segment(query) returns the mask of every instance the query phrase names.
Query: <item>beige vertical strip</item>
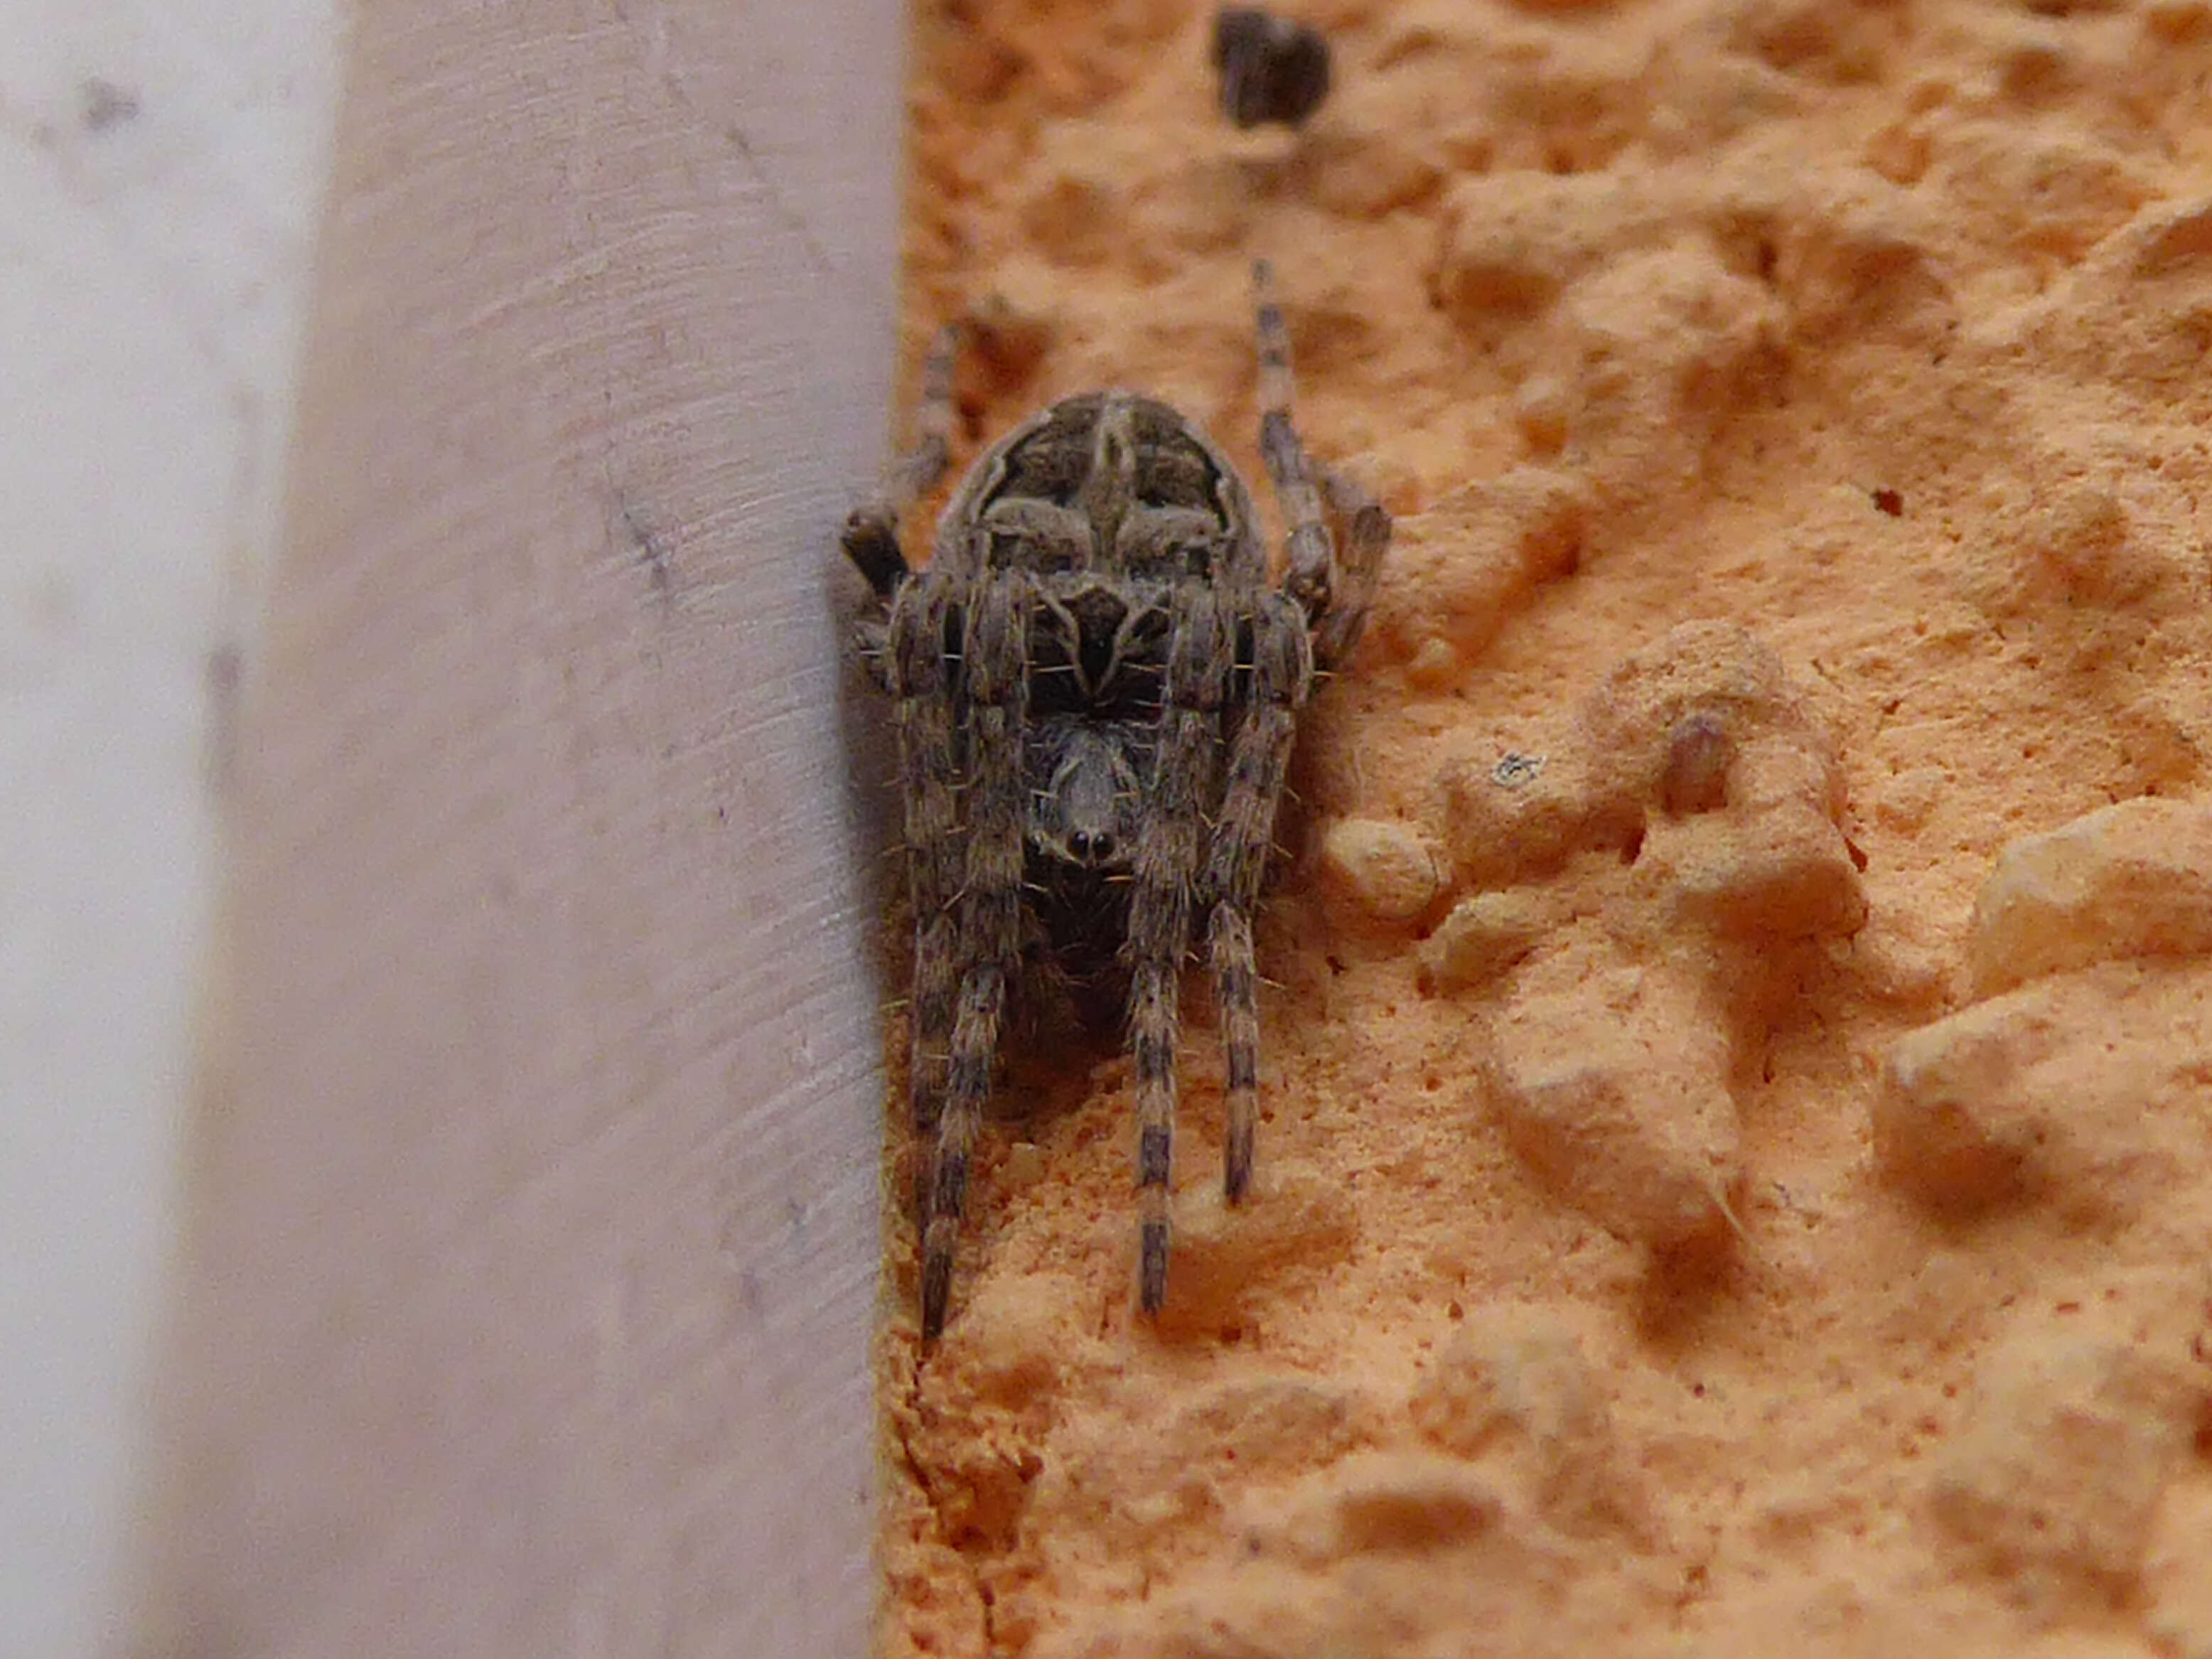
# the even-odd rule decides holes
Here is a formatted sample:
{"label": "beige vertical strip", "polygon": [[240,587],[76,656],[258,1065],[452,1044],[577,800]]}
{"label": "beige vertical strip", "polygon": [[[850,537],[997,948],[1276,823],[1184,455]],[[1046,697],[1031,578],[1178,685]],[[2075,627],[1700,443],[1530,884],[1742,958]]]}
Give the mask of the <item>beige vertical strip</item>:
{"label": "beige vertical strip", "polygon": [[854,815],[840,750],[833,532],[881,464],[890,367],[902,9],[891,0],[363,1],[357,6],[291,482],[289,528],[240,735],[222,986],[193,1149],[187,1256],[162,1407],[162,1476],[149,1505],[144,1651],[196,1655],[855,1655],[866,1646],[872,1436],[865,1349],[873,1310],[879,1079]]}

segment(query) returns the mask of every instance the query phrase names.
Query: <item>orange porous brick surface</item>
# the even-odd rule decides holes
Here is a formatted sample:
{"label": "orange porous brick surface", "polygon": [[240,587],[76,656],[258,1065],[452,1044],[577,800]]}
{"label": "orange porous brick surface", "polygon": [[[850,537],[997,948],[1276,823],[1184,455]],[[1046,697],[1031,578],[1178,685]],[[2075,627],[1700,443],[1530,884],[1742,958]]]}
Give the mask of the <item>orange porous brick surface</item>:
{"label": "orange porous brick surface", "polygon": [[916,20],[905,350],[965,319],[954,465],[1050,398],[1108,384],[1162,395],[1214,433],[1259,488],[1250,262],[1270,258],[1289,325],[1305,441],[1386,501],[1397,535],[1366,639],[1308,714],[1261,934],[1263,1113],[1251,1199],[1221,1200],[1222,1061],[1200,984],[1186,999],[1172,1275],[1157,1322],[1136,1312],[1132,1079],[1114,1043],[1025,1051],[1017,1036],[980,1146],[948,1330],[927,1354],[916,1341],[911,1131],[890,1109],[880,1651],[889,1659],[1437,1659],[1474,1654],[2206,1659],[2212,1649],[2212,7],[2202,0],[1284,0],[1332,43],[1334,88],[1304,130],[1237,132],[1216,109],[1208,7],[1178,0],[924,0]]}

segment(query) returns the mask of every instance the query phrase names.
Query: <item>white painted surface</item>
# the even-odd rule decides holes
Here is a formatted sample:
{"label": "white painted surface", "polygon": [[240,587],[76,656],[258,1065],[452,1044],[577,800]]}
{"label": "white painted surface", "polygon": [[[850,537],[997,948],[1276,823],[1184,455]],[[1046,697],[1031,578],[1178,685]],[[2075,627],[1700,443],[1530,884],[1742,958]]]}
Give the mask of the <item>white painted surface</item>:
{"label": "white painted surface", "polygon": [[[158,1650],[362,1653],[363,1632],[413,1630],[416,1651],[857,1653],[867,1620],[868,1328],[873,1268],[873,1027],[835,722],[825,533],[879,453],[890,329],[899,5],[890,0],[763,6],[623,0],[507,52],[501,7],[373,0],[390,73],[418,45],[455,124],[441,140],[403,66],[347,159],[362,212],[404,222],[422,170],[379,153],[389,131],[462,179],[482,123],[505,145],[561,147],[534,207],[554,261],[475,301],[388,271],[344,291],[323,348],[343,359],[377,308],[491,337],[538,306],[593,385],[602,430],[508,407],[529,429],[498,482],[525,504],[549,457],[580,495],[548,511],[546,586],[509,623],[545,720],[495,701],[480,732],[512,744],[508,822],[544,826],[549,862],[489,842],[435,866],[418,890],[508,860],[540,930],[513,958],[495,1053],[456,1062],[511,1081],[514,1113],[388,1135],[301,1086],[427,1034],[438,1005],[396,964],[508,935],[379,933],[357,913],[329,957],[362,969],[328,1040],[286,1011],[244,1036],[244,1083],[191,1135],[221,849],[228,769],[226,678],[255,679],[342,47],[333,0],[15,0],[0,24],[0,1659],[108,1653],[126,1639],[126,1550],[147,1550]],[[413,824],[471,823],[378,768],[317,758],[347,714],[304,710],[259,772],[357,787],[371,817],[349,855],[378,857]],[[190,1294],[162,1508],[144,1536],[143,1416],[179,1214],[194,1209],[206,1281]],[[301,924],[295,835],[339,834],[317,791],[295,822],[248,836],[267,892],[245,953],[264,973]],[[483,535],[483,493],[452,477],[375,550],[409,602],[440,537]],[[332,620],[359,589],[308,572],[286,617],[373,656],[387,699],[415,684],[370,604],[352,632]],[[614,592],[628,562],[667,550],[675,571],[642,632]],[[581,639],[611,674],[611,707],[562,691],[558,668]],[[438,1205],[479,1229],[418,1279]],[[553,1100],[523,1075],[546,1057],[588,1087]],[[306,653],[286,694],[345,693]],[[606,538],[583,566],[557,566],[579,522]],[[345,457],[323,455],[320,495],[349,489]],[[611,823],[635,856],[592,864]],[[428,704],[410,711],[430,757],[441,727]],[[325,406],[325,435],[378,423]],[[451,206],[495,222],[504,197]]]}
{"label": "white painted surface", "polygon": [[255,1656],[669,1654],[846,1659],[866,1642],[873,1440],[866,1355],[874,1310],[880,1081],[853,807],[837,737],[842,635],[830,605],[836,525],[880,460],[891,358],[901,0],[356,0],[277,560],[231,782],[222,993],[191,1143],[179,1335],[167,1362],[165,1454],[148,1515],[143,1651]]}
{"label": "white painted surface", "polygon": [[279,467],[331,112],[338,32],[330,0],[231,0],[180,8],[158,0],[15,0],[0,15],[0,1655],[40,1659],[96,1650],[118,1632],[118,1568],[178,1183],[176,1167],[216,864],[211,684],[224,650],[246,642],[276,515]]}

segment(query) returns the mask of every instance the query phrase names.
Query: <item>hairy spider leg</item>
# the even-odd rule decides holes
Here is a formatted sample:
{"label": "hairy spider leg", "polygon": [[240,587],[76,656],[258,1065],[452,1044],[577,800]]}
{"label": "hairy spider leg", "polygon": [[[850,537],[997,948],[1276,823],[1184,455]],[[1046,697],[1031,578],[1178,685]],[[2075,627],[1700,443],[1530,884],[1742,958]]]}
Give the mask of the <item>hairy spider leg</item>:
{"label": "hairy spider leg", "polygon": [[1329,608],[1335,572],[1335,554],[1318,483],[1295,428],[1291,412],[1294,390],[1287,328],[1273,296],[1272,269],[1263,259],[1255,263],[1261,453],[1286,528],[1286,556],[1284,588],[1297,601],[1309,623],[1322,617]]}
{"label": "hairy spider leg", "polygon": [[905,823],[903,837],[915,937],[908,1085],[912,1120],[922,1128],[935,1121],[952,1018],[954,924],[950,911],[961,879],[955,776],[957,665],[946,658],[961,624],[950,581],[941,575],[916,577],[899,547],[900,517],[940,481],[949,464],[957,330],[949,324],[936,334],[924,363],[922,404],[916,414],[915,445],[893,464],[882,496],[850,514],[841,534],[842,549],[870,584],[877,609],[855,627],[860,653],[872,677],[893,696]]}
{"label": "hairy spider leg", "polygon": [[1170,592],[1170,629],[1151,805],[1138,836],[1125,950],[1130,971],[1128,1022],[1136,1087],[1140,1237],[1139,1301],[1146,1313],[1157,1314],[1164,1304],[1170,1247],[1170,1212],[1179,1029],[1179,975],[1191,939],[1194,882],[1201,863],[1202,807],[1212,793],[1231,641],[1218,592],[1203,580],[1180,582]]}
{"label": "hairy spider leg", "polygon": [[1252,924],[1300,711],[1313,684],[1313,656],[1304,617],[1287,595],[1273,592],[1262,595],[1252,617],[1252,662],[1237,666],[1237,678],[1249,687],[1236,702],[1238,711],[1230,744],[1221,801],[1202,885],[1209,902],[1208,945],[1216,1004],[1224,1046],[1227,1127],[1224,1146],[1224,1194],[1231,1205],[1242,1200],[1250,1183],[1258,1108],[1258,1024]]}
{"label": "hairy spider leg", "polygon": [[951,577],[926,569],[900,587],[890,610],[887,657],[904,814],[903,838],[915,933],[908,1082],[912,1120],[917,1129],[927,1129],[937,1119],[952,1023],[958,939],[953,905],[964,879],[956,783],[956,720],[958,665],[948,647],[962,627]]}
{"label": "hairy spider leg", "polygon": [[841,534],[842,549],[870,584],[878,601],[886,607],[912,571],[898,544],[899,523],[904,514],[942,480],[950,463],[950,441],[955,410],[952,383],[959,336],[956,325],[947,325],[936,333],[924,361],[922,398],[915,416],[915,442],[891,464],[882,494],[849,514]]}
{"label": "hairy spider leg", "polygon": [[1344,531],[1331,599],[1326,613],[1312,623],[1315,665],[1318,673],[1329,674],[1347,661],[1362,633],[1380,582],[1382,563],[1392,537],[1392,522],[1386,509],[1359,483],[1345,473],[1322,465],[1318,471],[1329,503]]}
{"label": "hairy spider leg", "polygon": [[1027,810],[1023,757],[1029,683],[1031,585],[1027,573],[1009,570],[994,578],[972,605],[962,653],[970,763],[964,879],[959,899],[958,989],[944,1107],[938,1126],[923,1238],[922,1336],[934,1342],[945,1322],[959,1226],[964,1214],[970,1162],[990,1086],[1010,975],[1016,966],[1024,935],[1021,901]]}
{"label": "hairy spider leg", "polygon": [[[1234,1205],[1249,1190],[1258,1112],[1258,1029],[1252,923],[1300,712],[1310,695],[1316,669],[1329,670],[1350,654],[1364,626],[1390,535],[1390,520],[1381,505],[1350,477],[1314,465],[1305,453],[1291,416],[1294,386],[1287,328],[1274,297],[1272,267],[1263,259],[1254,265],[1261,451],[1286,528],[1285,566],[1282,592],[1267,596],[1252,612],[1252,661],[1237,668],[1247,691],[1230,745],[1223,799],[1206,872],[1209,955],[1225,1052],[1227,1128],[1224,1144],[1224,1194]],[[1345,559],[1340,567],[1324,506],[1322,492],[1347,529]]]}

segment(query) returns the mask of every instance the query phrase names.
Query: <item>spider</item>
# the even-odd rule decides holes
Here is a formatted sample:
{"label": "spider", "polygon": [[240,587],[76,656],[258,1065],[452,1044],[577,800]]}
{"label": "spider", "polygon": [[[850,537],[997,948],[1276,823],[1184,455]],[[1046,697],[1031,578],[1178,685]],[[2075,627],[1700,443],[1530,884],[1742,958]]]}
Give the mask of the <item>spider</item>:
{"label": "spider", "polygon": [[1297,718],[1314,688],[1357,644],[1390,536],[1389,515],[1357,483],[1310,459],[1292,424],[1288,334],[1263,261],[1255,268],[1262,456],[1287,530],[1285,576],[1273,586],[1252,495],[1221,448],[1170,405],[1127,391],[1091,392],[1058,401],[1002,438],[978,459],[940,518],[929,562],[910,567],[896,539],[899,519],[948,469],[956,329],[940,331],[927,358],[915,446],[896,463],[884,495],[848,518],[841,544],[872,592],[859,625],[860,651],[894,707],[914,935],[909,1094],[915,1131],[935,1138],[921,1191],[921,1338],[933,1344],[944,1330],[970,1166],[1011,996],[1022,982],[1121,996],[1136,1085],[1140,1305],[1157,1315],[1166,1293],[1181,969],[1203,935],[1227,1060],[1224,1194],[1233,1206],[1249,1193],[1258,1105],[1258,1033],[1252,923]]}

